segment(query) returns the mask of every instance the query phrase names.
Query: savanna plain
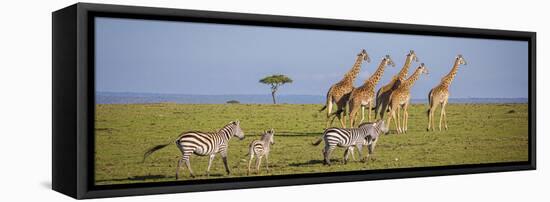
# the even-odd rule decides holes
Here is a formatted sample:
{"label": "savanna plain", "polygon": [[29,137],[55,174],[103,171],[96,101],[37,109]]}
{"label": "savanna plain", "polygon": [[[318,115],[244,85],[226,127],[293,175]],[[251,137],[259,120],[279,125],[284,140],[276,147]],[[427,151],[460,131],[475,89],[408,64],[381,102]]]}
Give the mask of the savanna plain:
{"label": "savanna plain", "polygon": [[[528,104],[451,104],[447,105],[448,130],[437,131],[440,110],[436,111],[436,131],[427,132],[427,104],[414,104],[409,109],[409,125],[407,134],[396,134],[393,119],[390,133],[381,137],[372,158],[366,162],[350,160],[346,165],[341,162],[344,150],[339,148],[331,155],[332,165],[328,166],[322,164],[322,144],[318,146],[310,145],[322,135],[325,124],[326,112],[318,112],[322,105],[308,104],[191,104],[160,103],[156,104],[96,104],[95,121],[95,185],[175,181],[175,169],[181,153],[174,143],[150,156],[142,163],[144,152],[153,146],[173,141],[183,132],[192,130],[205,131],[216,131],[231,121],[238,120],[245,134],[245,139],[232,138],[229,143],[228,162],[232,173],[227,176],[220,155],[217,156],[212,165],[209,178],[228,178],[267,175],[275,175],[401,168],[528,161]],[[248,155],[248,146],[251,141],[258,139],[262,133],[272,127],[275,131],[275,143],[271,148],[269,159],[270,170],[266,170],[263,162],[259,173],[247,175]],[[182,169],[179,180],[206,179],[206,169],[209,158],[192,155],[191,165],[197,177],[191,178],[187,169]],[[332,126],[339,126],[338,120]]]}

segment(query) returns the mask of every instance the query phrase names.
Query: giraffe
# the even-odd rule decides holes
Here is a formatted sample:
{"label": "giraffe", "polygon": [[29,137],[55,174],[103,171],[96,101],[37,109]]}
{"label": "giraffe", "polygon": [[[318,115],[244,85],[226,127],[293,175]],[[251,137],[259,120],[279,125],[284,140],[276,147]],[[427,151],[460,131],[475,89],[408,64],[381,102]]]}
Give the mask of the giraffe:
{"label": "giraffe", "polygon": [[327,109],[327,118],[326,129],[330,126],[334,120],[334,116],[331,121],[330,118],[332,114],[333,103],[337,105],[338,110],[336,114],[340,121],[342,127],[345,127],[345,121],[342,116],[342,112],[344,111],[350,92],[354,89],[353,85],[354,81],[358,74],[359,74],[362,62],[365,61],[370,62],[370,58],[366,50],[362,49],[360,53],[358,54],[354,64],[350,70],[345,74],[343,79],[330,87],[327,93],[326,100],[326,104],[320,111]]}
{"label": "giraffe", "polygon": [[408,74],[409,68],[413,61],[419,62],[419,60],[414,50],[410,50],[407,56],[404,64],[402,68],[399,73],[392,77],[392,79],[390,82],[379,89],[376,94],[375,116],[375,120],[379,114],[383,120],[388,105],[390,96],[394,90],[396,90],[399,85],[405,80]]}
{"label": "giraffe", "polygon": [[355,118],[360,106],[362,111],[362,118],[359,124],[364,120],[365,110],[365,105],[369,107],[368,121],[370,122],[371,118],[371,111],[373,102],[374,94],[374,90],[377,84],[381,78],[383,74],[385,67],[389,65],[396,67],[389,55],[386,55],[382,60],[379,66],[375,72],[365,81],[363,85],[353,90],[350,95],[348,103],[349,108],[350,126],[351,127],[355,126],[354,125]]}
{"label": "giraffe", "polygon": [[434,121],[434,113],[439,104],[441,104],[441,108],[439,126],[439,130],[441,131],[442,120],[444,119],[444,126],[446,131],[448,129],[447,122],[446,110],[446,106],[448,102],[449,92],[449,87],[453,80],[456,75],[459,65],[467,65],[466,61],[460,53],[455,59],[453,67],[449,73],[441,79],[441,82],[429,92],[428,98],[429,100],[429,108],[427,112],[428,116],[428,125],[427,129],[429,132],[430,128],[433,132],[435,126]]}
{"label": "giraffe", "polygon": [[[408,119],[408,108],[410,101],[410,91],[412,87],[419,78],[421,74],[428,74],[428,70],[422,62],[420,65],[414,72],[410,77],[403,81],[397,89],[393,91],[394,92],[390,95],[389,102],[389,107],[390,111],[387,122],[389,127],[391,119],[395,119],[395,125],[398,133],[407,133]],[[399,114],[401,109],[403,109],[403,117],[402,124],[400,124],[400,116]],[[395,117],[397,112],[397,118]]]}

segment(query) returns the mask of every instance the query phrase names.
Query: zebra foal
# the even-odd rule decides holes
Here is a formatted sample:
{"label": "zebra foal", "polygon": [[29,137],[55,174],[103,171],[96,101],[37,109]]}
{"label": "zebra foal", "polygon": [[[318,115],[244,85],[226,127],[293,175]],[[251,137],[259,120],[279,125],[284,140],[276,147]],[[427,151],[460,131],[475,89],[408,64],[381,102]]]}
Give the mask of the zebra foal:
{"label": "zebra foal", "polygon": [[314,146],[319,145],[321,141],[325,141],[325,146],[323,150],[324,164],[330,165],[330,155],[336,147],[341,147],[346,148],[344,156],[344,163],[347,163],[347,161],[350,151],[353,152],[353,147],[357,147],[359,154],[359,158],[362,159],[362,153],[361,153],[363,145],[368,145],[369,155],[373,153],[377,142],[379,138],[379,135],[387,133],[389,129],[385,124],[383,120],[380,120],[371,124],[364,124],[357,128],[329,128],[325,130],[323,136],[313,143]]}
{"label": "zebra foal", "polygon": [[[233,121],[226,125],[217,132],[210,132],[210,133],[195,131],[183,132],[174,142],[183,155],[178,161],[176,169],[176,179],[179,179],[179,169],[184,161],[190,173],[191,177],[195,176],[191,168],[189,157],[193,154],[200,156],[209,156],[209,160],[207,170],[207,176],[209,176],[209,171],[213,160],[216,154],[220,153],[222,157],[225,168],[228,175],[231,174],[227,164],[227,149],[229,141],[233,136],[237,137],[241,140],[244,139],[244,133],[240,126],[240,121]],[[170,143],[155,146],[145,152],[143,162],[148,156],[172,143],[172,141],[168,142]]]}
{"label": "zebra foal", "polygon": [[274,144],[274,130],[272,129],[268,131],[267,131],[262,135],[260,140],[255,140],[250,143],[249,148],[249,153],[246,155],[250,155],[250,158],[248,164],[248,168],[247,175],[249,175],[251,170],[251,165],[254,158],[255,156],[256,158],[256,170],[259,174],[262,157],[266,156],[265,157],[266,163],[266,169],[269,173],[269,158],[270,146]]}

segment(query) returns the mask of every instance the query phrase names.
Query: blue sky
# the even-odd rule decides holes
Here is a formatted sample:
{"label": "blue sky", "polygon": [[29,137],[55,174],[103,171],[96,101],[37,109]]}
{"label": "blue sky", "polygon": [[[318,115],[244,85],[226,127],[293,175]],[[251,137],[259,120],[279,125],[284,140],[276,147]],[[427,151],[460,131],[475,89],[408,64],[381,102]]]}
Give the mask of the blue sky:
{"label": "blue sky", "polygon": [[272,74],[285,74],[293,79],[294,83],[281,87],[279,94],[325,95],[329,87],[340,79],[351,67],[360,49],[366,49],[372,59],[371,63],[363,63],[361,72],[356,81],[356,86],[361,85],[376,68],[384,55],[389,54],[396,63],[396,67],[388,67],[378,87],[388,82],[401,68],[409,50],[415,50],[421,62],[412,64],[409,75],[423,61],[431,72],[428,76],[423,75],[412,89],[412,98],[425,98],[430,89],[437,85],[442,77],[447,74],[452,67],[456,54],[462,54],[468,62],[468,66],[461,66],[451,88],[451,97],[456,98],[478,97],[483,98],[527,98],[528,82],[528,43],[521,41],[496,40],[357,32],[250,26],[107,18],[96,18],[96,91],[105,92],[137,92],[216,95],[223,94],[269,94],[269,87],[257,82],[260,78]]}

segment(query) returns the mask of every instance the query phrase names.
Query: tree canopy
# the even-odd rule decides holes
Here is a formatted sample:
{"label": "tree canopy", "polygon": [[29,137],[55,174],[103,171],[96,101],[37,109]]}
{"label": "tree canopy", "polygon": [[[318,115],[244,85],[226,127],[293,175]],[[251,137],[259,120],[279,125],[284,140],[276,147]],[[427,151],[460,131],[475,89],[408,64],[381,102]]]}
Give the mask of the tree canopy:
{"label": "tree canopy", "polygon": [[292,83],[293,81],[292,79],[285,75],[272,75],[263,78],[258,81],[261,83],[266,84],[271,86],[271,91],[272,95],[273,103],[276,104],[275,94],[280,86],[285,84],[288,83]]}

